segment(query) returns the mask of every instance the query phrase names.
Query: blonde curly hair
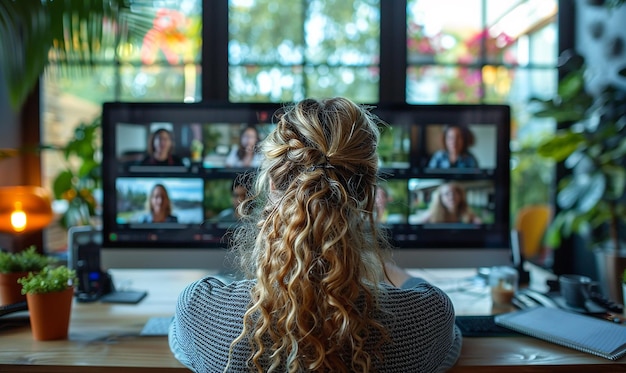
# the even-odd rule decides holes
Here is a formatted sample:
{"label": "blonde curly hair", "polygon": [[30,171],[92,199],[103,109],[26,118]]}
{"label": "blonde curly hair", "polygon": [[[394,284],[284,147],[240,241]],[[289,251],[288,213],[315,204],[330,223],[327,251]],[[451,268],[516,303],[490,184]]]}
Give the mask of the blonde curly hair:
{"label": "blonde curly hair", "polygon": [[377,147],[380,121],[365,107],[360,106],[345,98],[333,98],[324,100],[306,99],[277,113],[277,127],[260,145],[265,158],[258,172],[254,195],[238,207],[244,223],[234,234],[232,244],[248,274],[257,280],[251,292],[251,304],[244,318],[244,328],[241,334],[231,345],[231,351],[238,342],[249,341],[253,352],[249,363],[252,370],[260,372],[299,372],[303,371],[340,372],[368,372],[374,370],[381,346],[388,338],[386,328],[376,320],[379,283],[384,277],[383,263],[388,249],[387,240],[377,230],[373,216],[378,167]]}

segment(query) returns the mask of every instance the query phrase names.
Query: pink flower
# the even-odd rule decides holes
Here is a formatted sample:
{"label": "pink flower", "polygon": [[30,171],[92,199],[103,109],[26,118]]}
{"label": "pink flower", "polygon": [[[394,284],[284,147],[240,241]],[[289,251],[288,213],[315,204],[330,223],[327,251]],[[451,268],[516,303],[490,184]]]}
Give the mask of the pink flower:
{"label": "pink flower", "polygon": [[180,59],[180,53],[181,47],[189,40],[184,32],[188,23],[185,15],[178,11],[169,9],[159,9],[153,22],[153,27],[148,31],[144,37],[141,52],[141,56],[143,64],[152,64],[156,59],[159,49],[163,52],[168,62],[173,65],[179,63]]}

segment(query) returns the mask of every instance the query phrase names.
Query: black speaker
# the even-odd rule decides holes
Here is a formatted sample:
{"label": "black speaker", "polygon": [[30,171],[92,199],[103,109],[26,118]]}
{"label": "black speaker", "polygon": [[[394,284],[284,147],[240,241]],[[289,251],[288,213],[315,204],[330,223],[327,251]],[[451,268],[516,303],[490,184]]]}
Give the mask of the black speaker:
{"label": "black speaker", "polygon": [[78,279],[78,284],[75,291],[76,298],[80,301],[94,301],[99,299],[103,295],[112,292],[112,282],[109,274],[101,270],[100,259],[100,249],[102,245],[102,236],[101,232],[98,228],[89,226],[75,226],[68,229],[68,266],[76,271]]}

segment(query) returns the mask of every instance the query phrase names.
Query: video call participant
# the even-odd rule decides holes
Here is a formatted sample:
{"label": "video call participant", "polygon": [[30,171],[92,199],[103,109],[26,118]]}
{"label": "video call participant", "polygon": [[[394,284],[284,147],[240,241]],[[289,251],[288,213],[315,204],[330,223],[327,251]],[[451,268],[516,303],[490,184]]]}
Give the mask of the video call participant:
{"label": "video call participant", "polygon": [[258,153],[256,148],[260,138],[257,127],[252,126],[247,126],[240,134],[240,138],[238,146],[232,149],[225,161],[225,167],[258,167],[262,160],[262,155]]}
{"label": "video call participant", "polygon": [[140,220],[141,223],[155,223],[170,222],[174,223],[178,222],[177,217],[172,214],[172,206],[167,189],[163,184],[157,184],[153,186],[147,202],[149,211],[149,213],[143,216]]}
{"label": "video call participant", "polygon": [[374,218],[377,223],[386,223],[389,215],[387,208],[388,203],[392,202],[392,199],[387,188],[383,186],[379,185],[376,190],[374,210]]}
{"label": "video call participant", "polygon": [[442,143],[443,149],[437,150],[432,156],[428,164],[428,168],[479,168],[477,159],[468,149],[473,146],[475,139],[473,133],[466,126],[456,125],[450,125],[445,127],[442,133]]}
{"label": "video call participant", "polygon": [[420,216],[416,222],[417,224],[432,223],[464,223],[479,224],[483,222],[471,209],[467,202],[465,189],[459,184],[454,182],[442,183],[433,194],[427,211]]}
{"label": "video call participant", "polygon": [[276,128],[263,142],[261,147],[264,157],[252,196],[241,204],[243,224],[235,232],[231,243],[249,279],[225,284],[211,276],[188,285],[179,297],[169,336],[170,346],[176,358],[195,372],[266,372],[272,368],[280,372],[440,372],[452,367],[459,356],[462,338],[454,323],[455,317],[452,302],[444,292],[424,280],[409,277],[405,271],[385,261],[390,249],[373,218],[378,169],[376,149],[379,137],[378,120],[366,109],[342,97],[324,100],[307,99],[287,108],[279,118]]}
{"label": "video call participant", "polygon": [[164,128],[161,128],[152,133],[148,141],[148,153],[145,158],[141,162],[142,165],[163,165],[184,166],[182,159],[174,154],[175,146],[171,132]]}
{"label": "video call participant", "polygon": [[247,186],[244,181],[244,177],[240,176],[234,178],[231,188],[231,199],[232,205],[233,206],[221,211],[218,215],[214,217],[211,221],[216,222],[236,222],[241,218],[237,210],[237,209],[241,202],[247,198],[248,190]]}

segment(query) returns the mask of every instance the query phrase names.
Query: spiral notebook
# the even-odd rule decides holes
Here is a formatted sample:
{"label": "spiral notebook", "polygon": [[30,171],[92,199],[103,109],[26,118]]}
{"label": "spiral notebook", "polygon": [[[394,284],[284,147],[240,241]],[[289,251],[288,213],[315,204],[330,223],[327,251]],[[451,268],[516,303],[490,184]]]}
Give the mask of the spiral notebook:
{"label": "spiral notebook", "polygon": [[535,307],[496,316],[494,323],[530,336],[577,350],[606,358],[612,360],[616,360],[626,354],[626,326],[580,314],[575,313],[556,308],[540,307]]}

